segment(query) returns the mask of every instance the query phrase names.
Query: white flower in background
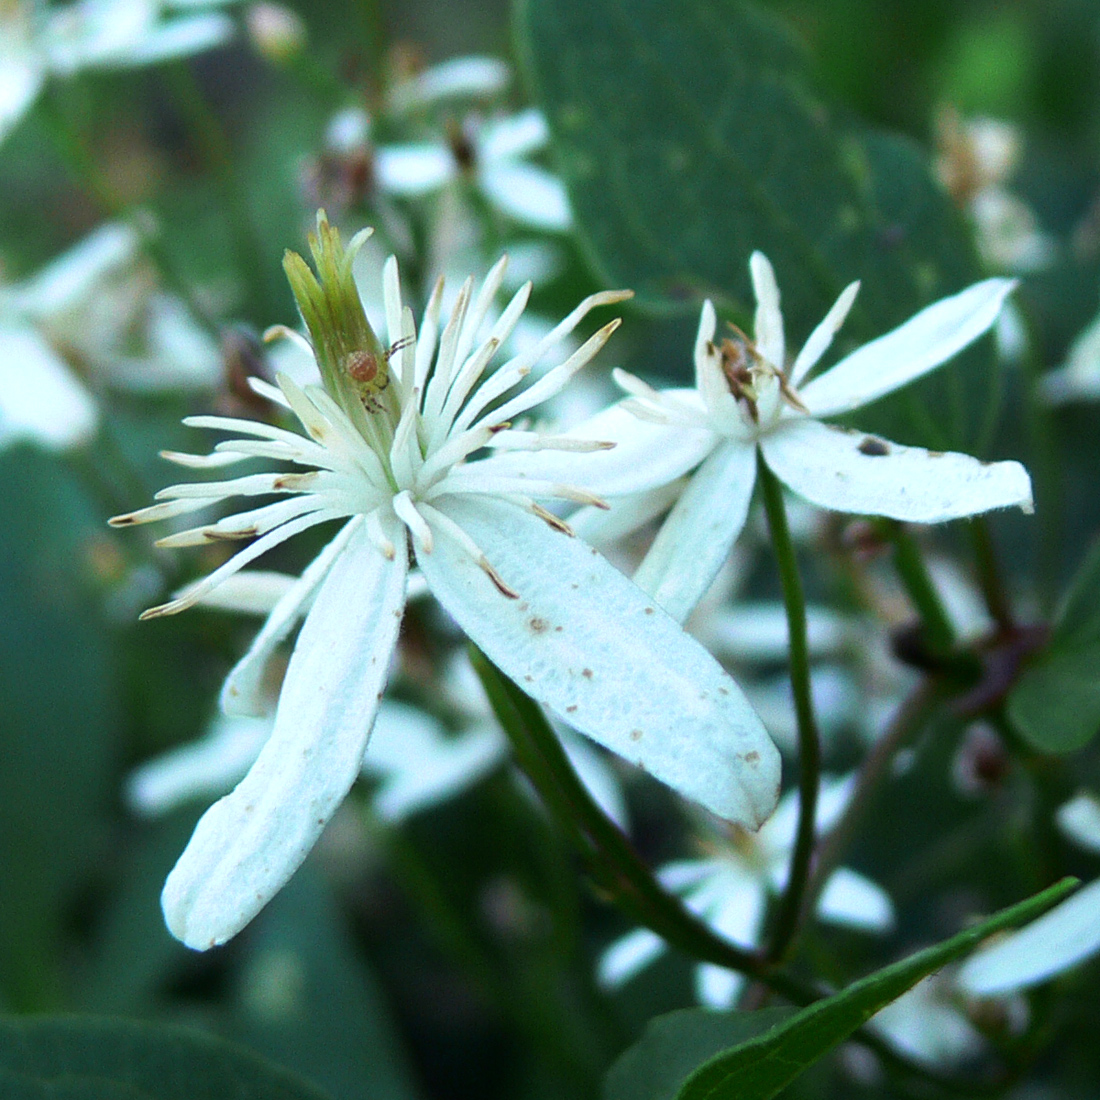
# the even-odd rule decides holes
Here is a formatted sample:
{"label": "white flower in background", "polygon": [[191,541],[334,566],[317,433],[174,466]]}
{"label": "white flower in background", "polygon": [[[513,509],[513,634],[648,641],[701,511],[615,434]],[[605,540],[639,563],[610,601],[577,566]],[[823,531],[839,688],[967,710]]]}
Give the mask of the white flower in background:
{"label": "white flower in background", "polygon": [[[1012,993],[1043,983],[1085,962],[1100,952],[1100,880],[1095,880],[1025,927],[997,939],[971,956],[960,970],[958,985],[968,994],[981,997]],[[1067,837],[1089,852],[1100,855],[1100,803],[1094,795],[1082,793],[1060,807],[1056,814],[1056,822]]]}
{"label": "white flower in background", "polygon": [[1057,369],[1043,376],[1041,380],[1041,392],[1050,403],[1059,404],[1075,400],[1094,400],[1100,397],[1100,314],[1076,338],[1068,351],[1065,363]]}
{"label": "white flower in background", "polygon": [[867,1026],[887,1038],[898,1051],[927,1065],[938,1067],[957,1064],[981,1051],[985,1044],[983,1037],[973,1026],[960,1003],[961,998],[952,980],[941,973],[924,979],[873,1017]]}
{"label": "white flower in background", "polygon": [[[451,735],[429,714],[407,704],[385,701],[379,707],[368,752],[362,760],[361,775],[379,782],[371,802],[380,819],[394,823],[443,802],[467,789],[503,761],[507,747],[496,726],[485,724]],[[272,719],[223,714],[201,740],[176,748],[136,768],[126,783],[126,800],[136,812],[154,817],[201,798],[219,797],[230,791],[247,774],[272,732]]]}
{"label": "white flower in background", "polygon": [[[795,790],[784,796],[773,816],[754,836],[739,830],[713,857],[669,863],[657,873],[664,887],[683,895],[686,906],[721,936],[745,948],[757,947],[763,929],[769,895],[783,890],[797,830],[798,796]],[[869,932],[889,932],[894,922],[893,906],[887,894],[873,882],[849,868],[838,868],[829,878],[817,904],[817,917],[828,922]],[[600,959],[597,976],[602,985],[614,988],[630,979],[666,950],[665,941],[648,929],[638,929],[612,944]],[[731,1008],[744,982],[744,976],[706,962],[695,966],[697,999],[704,1005],[716,1009]],[[827,831],[841,815],[851,795],[854,777],[823,779],[818,805],[817,824],[820,831]]]}
{"label": "white flower in background", "polygon": [[233,21],[222,12],[205,10],[218,2],[155,0],[81,0],[56,6],[25,0],[1,0],[0,5],[0,142],[11,131],[33,104],[46,80],[51,76],[70,76],[83,69],[134,67],[191,55],[222,44],[234,34]]}
{"label": "white flower in background", "polygon": [[102,225],[26,281],[0,289],[0,311],[33,323],[55,349],[74,360],[93,383],[140,391],[214,388],[223,378],[222,356],[217,342],[194,321],[181,300],[159,288],[155,269],[142,256],[140,233],[122,222]]}
{"label": "white flower in background", "polygon": [[377,186],[392,195],[415,198],[435,193],[465,178],[471,181],[491,205],[518,222],[542,231],[561,232],[571,228],[572,216],[564,186],[556,176],[525,159],[547,146],[550,131],[542,114],[532,108],[510,116],[487,118],[471,115],[463,123],[452,127],[446,139],[417,143],[381,145],[374,149],[373,167]]}
{"label": "white flower in background", "polygon": [[[643,511],[646,492],[658,491],[697,466],[635,575],[635,581],[681,622],[708,589],[745,523],[756,475],[757,454],[787,487],[819,507],[850,513],[885,516],[920,523],[934,523],[1014,505],[1032,510],[1030,478],[1018,462],[985,463],[965,455],[904,446],[823,423],[819,418],[844,414],[882,397],[934,369],[984,333],[995,320],[1014,281],[991,278],[932,305],[895,330],[855,351],[813,380],[805,382],[850,310],[860,284],[851,283],[814,331],[788,371],[779,293],[769,261],[757,251],[749,263],[756,295],[755,342],[741,336],[715,343],[716,315],[710,301],[704,303],[695,349],[696,388],[658,391],[621,370],[614,375],[630,397],[567,434],[616,442],[616,448],[582,462],[575,456],[545,454],[525,469],[528,477],[570,479],[583,473],[589,486],[605,497],[633,494],[630,508]],[[509,456],[493,459],[502,474],[518,468]]]}
{"label": "white flower in background", "polygon": [[937,174],[956,202],[969,213],[974,226],[976,243],[983,260],[993,269],[1013,273],[1029,273],[1048,267],[1056,254],[1054,239],[1040,230],[1033,210],[1004,186],[1018,166],[1023,144],[1018,128],[1004,121],[983,117],[963,119],[953,110],[942,111],[937,124],[938,155],[935,166]]}
{"label": "white flower in background", "polygon": [[25,438],[49,448],[67,448],[87,442],[97,429],[97,404],[86,382],[94,388],[105,385],[144,391],[217,386],[223,374],[218,344],[194,322],[180,301],[158,288],[154,271],[140,256],[140,236],[132,227],[119,223],[104,224],[31,277],[17,284],[0,285],[0,447]]}
{"label": "white flower in background", "polygon": [[[329,520],[348,520],[273,609],[249,651],[229,676],[222,700],[251,696],[267,657],[309,607],[286,672],[272,734],[243,782],[206,812],[165,887],[162,901],[169,927],[184,942],[201,950],[227,940],[253,917],[298,867],[359,772],[396,641],[406,595],[410,547],[432,593],[475,643],[520,686],[570,724],[721,816],[757,828],[773,809],[778,785],[779,756],[738,688],[714,660],[641,592],[532,499],[532,495],[592,503],[591,493],[566,484],[481,473],[486,461],[465,461],[482,448],[599,447],[512,429],[509,422],[560,390],[598,351],[618,323],[607,324],[569,358],[528,388],[515,392],[545,347],[514,357],[485,378],[487,366],[525,307],[529,288],[519,290],[483,344],[473,340],[502,277],[499,263],[476,295],[469,280],[441,333],[438,292],[428,304],[419,332],[401,299],[396,261],[385,267],[388,350],[368,327],[340,239],[321,214],[312,244],[322,281],[291,253],[285,264],[309,330],[325,386],[301,388],[281,375],[278,388],[256,381],[257,391],[293,410],[309,435],[246,420],[200,415],[185,423],[231,434],[209,455],[168,455],[188,469],[219,469],[258,457],[303,469],[163,489],[159,504],[113,520],[119,526],[183,516],[234,496],[278,495],[285,498],[168,536],[161,546],[189,546],[239,539],[254,540],[184,595],[144,614],[157,617],[190,607],[250,562],[299,532]],[[587,298],[544,339],[547,347],[569,334],[592,308],[624,298],[612,291]]]}
{"label": "white flower in background", "polygon": [[395,116],[429,108],[452,99],[489,99],[501,93],[510,84],[511,74],[507,65],[499,59],[481,55],[471,55],[450,59],[399,81],[390,88],[387,94],[387,107]]}

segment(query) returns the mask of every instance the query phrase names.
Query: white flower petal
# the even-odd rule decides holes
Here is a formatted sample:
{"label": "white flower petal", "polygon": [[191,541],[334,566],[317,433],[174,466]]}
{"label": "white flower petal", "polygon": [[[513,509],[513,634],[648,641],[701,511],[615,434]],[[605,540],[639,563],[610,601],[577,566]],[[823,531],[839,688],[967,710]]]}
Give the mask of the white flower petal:
{"label": "white flower petal", "polygon": [[1081,793],[1059,807],[1055,815],[1057,823],[1065,835],[1082,847],[1091,852],[1100,854],[1100,802],[1091,794]]}
{"label": "white flower petal", "polygon": [[565,232],[572,225],[572,213],[565,187],[559,179],[538,166],[517,162],[503,162],[486,165],[479,173],[479,182],[484,193],[497,208],[522,224],[552,232]]}
{"label": "white flower petal", "polygon": [[746,981],[740,973],[707,963],[697,965],[695,972],[695,991],[697,1000],[705,1007],[721,1011],[731,1009]]}
{"label": "white flower petal", "polygon": [[4,58],[0,66],[0,142],[16,126],[30,108],[39,93],[45,78],[45,70],[41,60],[32,50],[25,50]]}
{"label": "white flower petal", "polygon": [[791,489],[816,505],[840,512],[883,516],[918,523],[935,523],[1017,505],[1027,512],[1033,511],[1030,479],[1024,467],[1014,461],[988,463],[954,452],[943,453],[908,447],[826,425],[806,417],[786,422],[759,442],[768,466]]}
{"label": "white flower petal", "polygon": [[612,767],[586,739],[575,735],[566,726],[558,730],[563,748],[573,768],[589,793],[608,817],[625,832],[630,831],[629,815],[621,784]]}
{"label": "white flower petal", "polygon": [[420,566],[437,598],[469,635],[517,684],[569,724],[723,817],[757,829],[774,807],[779,779],[779,755],[738,687],[705,650],[592,549],[516,507],[489,497],[444,498],[437,507],[479,545],[503,582],[519,595],[508,599],[445,527],[438,526],[434,553],[417,555]]}
{"label": "white flower petal", "polygon": [[238,783],[254,762],[271,732],[271,719],[221,717],[211,727],[208,733],[198,741],[181,746],[141,765],[132,772],[125,784],[126,801],[135,812],[148,816],[165,814],[195,799],[221,796]]}
{"label": "white flower petal", "polygon": [[461,97],[489,97],[503,90],[510,80],[510,71],[505,63],[495,58],[477,55],[454,58],[434,66],[394,87],[389,95],[390,109],[396,113],[431,106],[445,99]]}
{"label": "white flower petal", "polygon": [[94,400],[81,383],[69,370],[66,364],[31,326],[6,325],[0,328],[0,448],[16,440],[27,439],[50,449],[62,449],[79,445],[89,440],[98,426],[98,412]]}
{"label": "white flower petal", "polygon": [[575,534],[590,545],[602,548],[633,533],[671,508],[687,486],[686,479],[678,479],[665,485],[635,494],[612,498],[607,509],[587,506],[570,515],[567,521]]}
{"label": "white flower petal", "polygon": [[646,967],[668,948],[665,941],[647,928],[634,931],[614,942],[601,956],[597,969],[597,982],[604,988],[615,988],[625,983]]}
{"label": "white flower petal", "polygon": [[836,333],[843,324],[854,302],[861,284],[857,281],[848,285],[823,319],[815,328],[798,354],[791,369],[790,379],[791,385],[798,386],[829,348]]}
{"label": "white flower petal", "polygon": [[780,307],[780,295],[773,268],[765,255],[756,250],[750,257],[750,269],[757,305],[754,321],[754,338],[757,348],[765,360],[781,370],[785,367],[785,343],[782,314]]}
{"label": "white flower petal", "polygon": [[841,867],[832,873],[827,881],[817,904],[817,915],[822,919],[831,923],[871,932],[886,932],[893,928],[895,918],[893,904],[888,894],[874,882],[849,868]]}
{"label": "white flower petal", "polygon": [[380,555],[361,525],[326,579],[305,622],[287,671],[272,736],[238,788],[207,810],[166,883],[161,902],[170,931],[187,945],[201,951],[224,942],[248,923],[297,869],[358,774],[397,636],[404,600],[407,562],[401,528],[391,516],[386,526],[398,552],[391,561]]}
{"label": "white flower petal", "polygon": [[478,157],[484,164],[523,157],[542,148],[548,143],[550,135],[548,125],[544,116],[539,110],[532,108],[486,123],[479,136]]}
{"label": "white flower petal", "polygon": [[938,301],[886,335],[862,347],[801,389],[800,398],[812,415],[821,417],[848,412],[906,385],[949,359],[985,332],[996,320],[1006,296],[1017,285],[1013,279],[994,278],[978,283],[955,295]]}
{"label": "white flower petal", "polygon": [[698,469],[662,526],[633,579],[636,584],[651,595],[678,622],[684,622],[711,585],[726,560],[747,516],[755,479],[756,449],[751,443],[728,441],[719,445]]}
{"label": "white flower petal", "polygon": [[945,998],[941,977],[933,976],[922,981],[874,1016],[868,1026],[887,1037],[892,1045],[903,1053],[938,1069],[947,1064],[955,1064],[979,1051],[983,1045],[983,1039],[963,1014]]}
{"label": "white flower petal", "polygon": [[385,192],[408,197],[418,197],[438,189],[456,176],[457,168],[450,152],[444,145],[429,144],[378,146],[374,158],[374,173],[379,186]]}
{"label": "white flower petal", "polygon": [[1021,930],[1013,933],[974,954],[963,966],[958,977],[958,985],[967,993],[978,996],[994,996],[1017,991],[1039,984],[1081,963],[1100,951],[1100,879],[1090,884]]}
{"label": "white flower petal", "polygon": [[263,677],[270,658],[306,611],[309,603],[326,577],[332,564],[347,545],[356,528],[363,524],[359,518],[349,521],[281,596],[246,652],[227,676],[220,693],[220,704],[225,714],[256,715],[266,713],[267,703],[263,691]]}
{"label": "white flower petal", "polygon": [[231,39],[235,31],[233,20],[220,12],[190,17],[173,19],[156,27],[138,42],[111,56],[103,58],[101,63],[120,66],[133,66],[156,63],[174,58],[189,56],[222,45]]}
{"label": "white flower petal", "polygon": [[[613,448],[587,453],[544,450],[527,453],[501,453],[478,463],[478,469],[490,473],[578,485],[600,496],[615,497],[656,488],[676,479],[698,464],[715,446],[718,437],[705,428],[691,429],[678,425],[655,424],[638,419],[622,401],[563,433],[568,438],[613,442]],[[672,390],[672,394],[698,402],[694,390]]]}
{"label": "white flower petal", "polygon": [[454,736],[448,735],[437,720],[417,708],[397,703],[384,703],[380,708],[363,766],[364,774],[382,776],[382,782],[373,799],[375,810],[383,820],[397,821],[442,802],[470,786],[496,766],[506,755],[507,743],[498,727],[484,724]]}
{"label": "white flower petal", "polygon": [[[298,576],[263,570],[243,570],[229,578],[198,601],[198,606],[246,614],[267,616],[281,599],[299,580]],[[174,599],[187,596],[194,585],[187,585],[173,594]]]}

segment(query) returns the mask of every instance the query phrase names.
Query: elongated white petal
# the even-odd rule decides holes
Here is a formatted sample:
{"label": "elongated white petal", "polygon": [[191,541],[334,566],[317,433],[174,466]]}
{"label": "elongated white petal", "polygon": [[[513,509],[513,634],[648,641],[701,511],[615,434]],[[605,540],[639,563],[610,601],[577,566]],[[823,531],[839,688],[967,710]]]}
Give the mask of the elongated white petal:
{"label": "elongated white petal", "polygon": [[883,516],[919,523],[934,523],[977,514],[998,508],[1017,506],[1027,512],[1033,511],[1030,479],[1024,467],[1013,461],[987,463],[955,452],[942,453],[890,443],[859,433],[846,431],[806,418],[786,422],[759,442],[768,465],[788,487],[814,504],[840,512]]}
{"label": "elongated white petal", "polygon": [[959,987],[974,996],[993,996],[1013,992],[1039,984],[1078,965],[1100,951],[1100,880],[1096,880],[1032,923],[973,955],[961,969],[958,978]]}
{"label": "elongated white petal", "polygon": [[485,496],[442,499],[437,506],[482,548],[496,572],[518,598],[507,598],[445,528],[439,526],[434,553],[417,555],[420,566],[437,598],[469,635],[517,684],[576,728],[721,816],[757,829],[774,807],[779,779],[779,755],[740,690],[706,651],[590,547],[555,530],[523,510]]}
{"label": "elongated white petal", "polygon": [[572,213],[565,187],[559,179],[538,166],[519,162],[503,162],[488,165],[478,174],[481,188],[492,203],[515,220],[531,227],[553,232],[565,232],[572,225]]}
{"label": "elongated white petal", "polygon": [[161,901],[170,931],[187,945],[202,951],[225,941],[247,924],[297,869],[358,774],[396,640],[404,600],[407,561],[398,523],[388,520],[397,551],[393,560],[381,556],[360,527],[327,577],[306,620],[287,671],[272,736],[239,787],[208,809],[166,883]]}
{"label": "elongated white petal", "polygon": [[799,394],[812,416],[827,416],[847,412],[900,388],[948,360],[985,332],[996,320],[1006,296],[1017,285],[1013,279],[995,278],[978,283],[955,295],[938,301],[886,335],[862,347],[804,387]]}
{"label": "elongated white petal", "polygon": [[[715,446],[718,437],[704,427],[687,429],[680,425],[662,425],[641,421],[620,402],[562,434],[572,438],[613,442],[615,447],[591,453],[548,451],[495,454],[477,465],[489,472],[581,485],[600,496],[620,496],[658,487],[676,479],[698,464]],[[676,390],[675,395],[694,395],[694,390]]]}
{"label": "elongated white petal", "polygon": [[510,78],[508,66],[497,58],[475,55],[455,58],[434,66],[395,86],[389,94],[390,109],[398,113],[433,105],[443,100],[456,97],[488,97],[504,89]]}
{"label": "elongated white petal", "polygon": [[[716,656],[741,661],[779,662],[785,660],[789,650],[789,633],[786,611],[780,602],[740,601],[736,604],[710,611],[693,631]],[[855,621],[829,608],[812,605],[806,608],[808,649],[812,657],[834,655],[855,640],[857,633]]]}
{"label": "elongated white petal", "polygon": [[1090,793],[1081,793],[1059,807],[1055,815],[1057,823],[1065,835],[1082,847],[1091,852],[1100,854],[1100,802]]}
{"label": "elongated white petal", "polygon": [[281,596],[245,654],[229,673],[221,689],[220,704],[225,714],[254,715],[265,713],[266,708],[263,693],[263,676],[271,656],[289,634],[305,611],[336,557],[347,545],[355,530],[363,522],[357,518],[349,521]]}
{"label": "elongated white petal", "polygon": [[685,489],[688,480],[678,479],[665,485],[639,493],[611,499],[608,509],[585,507],[570,515],[568,521],[575,534],[590,545],[601,547],[612,543],[636,531],[671,507]]}
{"label": "elongated white petal", "polygon": [[112,66],[133,66],[151,64],[174,58],[188,56],[223,44],[233,36],[235,29],[233,21],[224,13],[209,13],[192,17],[173,19],[158,26],[143,37],[140,41],[101,59],[100,63]]}
{"label": "elongated white petal", "polygon": [[756,457],[755,448],[751,443],[728,441],[721,444],[703,463],[689,481],[686,489],[666,519],[633,579],[636,584],[651,595],[678,622],[684,622],[716,578],[745,522],[753,491]]}
{"label": "elongated white petal", "polygon": [[798,386],[829,348],[836,333],[843,324],[854,302],[861,284],[857,281],[848,285],[820,323],[815,328],[798,354],[791,369],[790,380],[792,385]]}
{"label": "elongated white petal", "polygon": [[780,369],[784,369],[785,343],[782,314],[780,307],[780,295],[773,268],[763,252],[755,251],[750,258],[750,269],[757,305],[754,322],[754,340],[759,351],[768,362]]}
{"label": "elongated white petal", "polygon": [[604,988],[613,989],[625,983],[646,967],[668,948],[665,941],[651,930],[642,928],[634,931],[614,942],[601,956],[597,969],[597,981]]}
{"label": "elongated white petal", "polygon": [[374,171],[380,188],[393,194],[410,197],[417,197],[431,192],[441,187],[456,175],[457,169],[449,151],[444,145],[423,144],[411,145],[382,146],[375,150]]}
{"label": "elongated white petal", "polygon": [[[267,616],[279,601],[299,580],[298,576],[263,570],[244,570],[227,579],[212,592],[208,593],[197,602],[199,606],[240,613]],[[186,597],[195,585],[193,583],[173,593],[174,598]]]}
{"label": "elongated white petal", "polygon": [[820,918],[831,923],[871,932],[887,932],[893,927],[895,919],[893,905],[889,895],[874,882],[849,868],[842,867],[834,871],[827,881],[818,902],[817,913]]}
{"label": "elongated white petal", "polygon": [[201,740],[172,750],[137,767],[128,778],[125,787],[126,801],[135,812],[149,817],[165,814],[195,799],[221,796],[237,784],[255,761],[272,728],[271,719],[222,717]]}

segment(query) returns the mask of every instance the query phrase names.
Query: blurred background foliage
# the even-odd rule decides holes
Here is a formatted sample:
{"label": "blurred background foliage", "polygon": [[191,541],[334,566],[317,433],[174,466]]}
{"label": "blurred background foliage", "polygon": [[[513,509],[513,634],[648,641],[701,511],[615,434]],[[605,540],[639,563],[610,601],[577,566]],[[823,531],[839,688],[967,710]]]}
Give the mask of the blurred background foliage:
{"label": "blurred background foliage", "polygon": [[[563,840],[502,770],[464,797],[394,830],[368,822],[362,794],[350,801],[304,869],[243,936],[210,955],[193,955],[170,939],[160,920],[158,892],[201,807],[152,823],[136,819],[121,802],[123,778],[138,761],[201,735],[215,710],[217,689],[252,627],[205,611],[137,626],[137,611],[201,567],[106,529],[106,516],[143,504],[165,480],[157,449],[194,447],[178,417],[207,408],[207,398],[113,396],[95,448],[60,457],[21,443],[0,454],[0,1006],[9,1012],[82,1011],[197,1024],[243,1043],[311,1079],[338,1100],[595,1096],[604,1069],[652,1015],[691,1003],[689,962],[672,953],[611,1001],[593,988],[592,959],[627,923],[588,888]],[[241,34],[229,47],[163,67],[86,75],[54,86],[0,149],[0,259],[4,280],[20,280],[106,219],[139,206],[151,214],[169,271],[255,331],[296,320],[280,266],[284,248],[300,249],[314,212],[301,175],[337,106],[371,100],[400,49],[430,63],[473,51],[513,59],[509,4],[494,2],[295,0],[309,36],[305,54],[283,67],[264,61]],[[803,39],[820,86],[862,121],[903,133],[930,150],[940,109],[1005,118],[1022,128],[1027,145],[1012,186],[1063,245],[1055,265],[1026,281],[1020,297],[1038,344],[1036,369],[1057,366],[1100,302],[1100,11],[1093,0],[772,0],[766,5]],[[829,942],[851,973],[947,932],[975,895],[1002,904],[1037,886],[1027,852],[1006,863],[1001,837],[1027,844],[1022,823],[1035,808],[1003,799],[1000,820],[927,780],[949,767],[957,727],[932,731],[891,808],[852,857],[889,889],[905,919],[886,948],[855,936]],[[1075,568],[1100,519],[1100,454],[1093,406],[1047,414],[1062,475],[1049,488],[1037,466],[1044,537],[1036,542],[1017,518],[998,521],[1012,572],[1040,563],[1038,604]],[[637,320],[615,352],[623,365],[685,377],[692,320]],[[635,838],[652,861],[676,857],[680,836],[664,790],[632,791]],[[1019,393],[1010,392],[995,452],[1043,462],[1023,424]],[[797,1085],[801,1097],[888,1095],[856,1084],[829,1062]],[[573,300],[594,282],[575,248],[560,279],[545,292],[548,303]],[[1091,1095],[1099,1067],[1091,1063],[1047,1067],[1067,1097]],[[1086,981],[1070,988],[1076,1029],[1096,1028],[1097,1002]],[[965,898],[948,889],[959,863],[982,870]],[[273,567],[306,561],[301,549],[282,549]],[[512,92],[516,106],[526,102],[521,78]],[[204,100],[221,129],[204,124]],[[910,822],[936,823],[917,836]]]}

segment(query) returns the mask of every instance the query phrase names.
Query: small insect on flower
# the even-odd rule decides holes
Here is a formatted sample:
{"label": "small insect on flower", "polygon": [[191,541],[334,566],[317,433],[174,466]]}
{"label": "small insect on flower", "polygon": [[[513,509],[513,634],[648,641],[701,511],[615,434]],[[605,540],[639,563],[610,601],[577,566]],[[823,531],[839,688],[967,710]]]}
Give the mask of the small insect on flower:
{"label": "small insect on flower", "polygon": [[397,340],[384,350],[381,357],[367,350],[360,350],[349,353],[345,361],[345,370],[354,383],[365,405],[373,412],[379,411],[377,395],[385,391],[389,384],[389,374],[388,365],[392,356],[415,342],[415,337],[409,336]]}

